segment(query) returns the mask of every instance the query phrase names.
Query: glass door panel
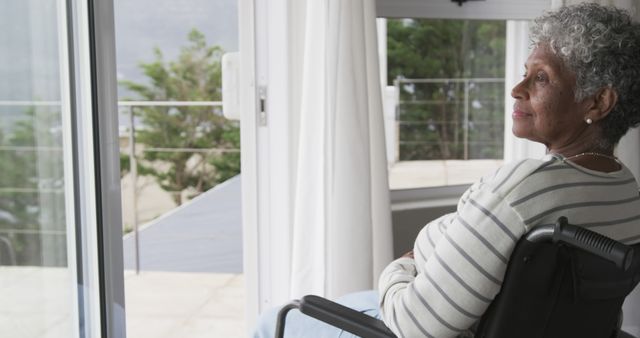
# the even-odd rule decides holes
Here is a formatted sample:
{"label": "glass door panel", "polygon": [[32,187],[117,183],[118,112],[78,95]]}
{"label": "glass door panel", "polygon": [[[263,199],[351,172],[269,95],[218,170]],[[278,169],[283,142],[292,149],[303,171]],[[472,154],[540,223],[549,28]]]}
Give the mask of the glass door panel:
{"label": "glass door panel", "polygon": [[69,90],[61,87],[61,61],[60,53],[65,47],[59,27],[66,28],[59,1],[17,1],[1,0],[0,5],[0,298],[0,337],[28,338],[45,337],[78,337],[78,330],[75,257],[68,254],[74,247],[73,217],[67,213],[71,193],[65,178],[65,158],[71,157],[71,150],[63,146],[70,130],[65,125],[70,110],[62,104],[62,93]]}

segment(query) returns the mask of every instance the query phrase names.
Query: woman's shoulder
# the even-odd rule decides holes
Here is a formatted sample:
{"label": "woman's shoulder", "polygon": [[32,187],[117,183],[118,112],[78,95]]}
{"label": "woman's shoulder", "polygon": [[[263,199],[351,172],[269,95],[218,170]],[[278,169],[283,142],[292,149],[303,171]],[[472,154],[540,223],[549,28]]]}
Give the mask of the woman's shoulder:
{"label": "woman's shoulder", "polygon": [[552,155],[547,155],[540,159],[533,159],[529,158],[507,163],[502,166],[489,178],[485,178],[486,188],[491,189],[493,193],[496,193],[502,196],[506,196],[516,187],[533,175],[537,173],[545,172],[563,167],[564,165],[560,158]]}

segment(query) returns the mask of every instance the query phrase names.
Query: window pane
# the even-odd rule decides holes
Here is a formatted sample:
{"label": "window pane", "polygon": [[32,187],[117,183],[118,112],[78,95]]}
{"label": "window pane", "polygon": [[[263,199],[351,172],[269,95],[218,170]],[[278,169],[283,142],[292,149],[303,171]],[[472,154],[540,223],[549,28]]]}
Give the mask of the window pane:
{"label": "window pane", "polygon": [[67,253],[67,237],[73,238],[73,228],[67,222],[70,217],[65,212],[64,157],[71,156],[71,149],[63,149],[63,112],[68,111],[61,106],[60,67],[59,48],[58,30],[60,26],[56,1],[16,1],[2,0],[0,6],[0,226],[0,337],[75,337],[78,329],[75,307],[75,267]]}
{"label": "window pane", "polygon": [[[476,179],[475,175],[460,176],[456,169],[476,171],[476,165],[484,167],[498,165],[503,156],[504,112],[504,74],[506,25],[505,21],[413,19],[388,19],[387,24],[387,43],[388,83],[394,87],[396,96],[396,165],[392,166],[390,181],[392,188],[400,188],[467,183]],[[469,161],[463,164],[450,160]],[[404,161],[415,161],[410,166]],[[413,169],[415,175],[406,174]],[[420,179],[426,175],[431,175],[428,179]],[[434,166],[442,170],[433,170]],[[479,162],[467,160],[484,160]],[[423,171],[430,169],[428,174]]]}

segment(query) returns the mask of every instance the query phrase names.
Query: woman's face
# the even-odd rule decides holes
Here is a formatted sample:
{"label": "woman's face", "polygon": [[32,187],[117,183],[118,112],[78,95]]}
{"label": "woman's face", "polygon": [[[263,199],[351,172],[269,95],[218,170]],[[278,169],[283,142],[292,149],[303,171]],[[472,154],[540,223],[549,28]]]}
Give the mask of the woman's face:
{"label": "woman's face", "polygon": [[575,102],[574,94],[575,80],[575,75],[566,68],[560,58],[555,55],[545,45],[538,45],[530,55],[525,65],[526,70],[523,80],[512,89],[512,95],[516,100],[512,114],[513,122],[513,132],[516,136],[545,144],[550,151],[573,147],[572,143],[577,142],[588,126],[585,121],[586,109],[584,104]]}

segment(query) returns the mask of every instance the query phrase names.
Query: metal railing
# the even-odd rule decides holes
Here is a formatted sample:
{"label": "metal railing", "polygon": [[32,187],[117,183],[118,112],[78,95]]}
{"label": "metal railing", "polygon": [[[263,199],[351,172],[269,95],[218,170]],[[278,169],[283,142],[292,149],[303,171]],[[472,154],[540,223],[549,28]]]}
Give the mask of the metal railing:
{"label": "metal railing", "polygon": [[[220,101],[118,101],[118,107],[128,107],[129,128],[127,129],[129,145],[127,151],[129,158],[131,180],[132,202],[133,215],[132,223],[134,235],[134,241],[135,271],[139,274],[140,266],[139,224],[138,211],[138,191],[137,187],[138,175],[137,171],[138,163],[138,156],[136,146],[136,130],[135,109],[141,107],[222,107],[223,103]],[[176,148],[150,147],[139,150],[142,152],[152,152],[199,153],[211,153],[240,152],[240,149],[216,148],[209,148],[205,149],[199,148]]]}
{"label": "metal railing", "polygon": [[[397,94],[396,117],[396,129],[400,131],[397,133],[395,142],[397,154],[401,153],[400,149],[401,145],[432,145],[434,141],[411,141],[403,139],[402,127],[412,125],[423,125],[428,126],[449,124],[461,127],[463,133],[462,140],[463,150],[462,159],[466,160],[470,159],[469,144],[487,144],[501,148],[502,143],[496,144],[485,141],[471,141],[469,133],[471,122],[475,125],[501,125],[502,129],[504,125],[503,117],[499,121],[489,120],[470,120],[471,96],[470,91],[478,85],[489,84],[497,85],[504,84],[504,78],[457,78],[435,79],[412,79],[397,77],[393,83]],[[450,104],[462,104],[462,121],[439,121],[435,122],[431,120],[403,120],[405,107],[409,105],[420,105],[424,106]],[[415,94],[410,101],[402,99],[415,93],[417,85],[436,85],[441,95],[441,99],[416,99]],[[490,99],[500,100],[501,110],[499,116],[503,116],[503,109],[504,91],[500,94]],[[460,99],[457,88],[452,89],[450,85],[461,86],[462,97]]]}
{"label": "metal railing", "polygon": [[[144,107],[222,107],[222,101],[119,101],[117,107],[126,109],[128,121],[125,130],[120,132],[120,137],[127,137],[129,141],[128,148],[124,150],[128,153],[132,186],[132,208],[133,228],[135,239],[136,272],[139,272],[140,262],[139,242],[138,195],[137,183],[138,179],[137,164],[139,153],[150,152],[175,152],[199,154],[231,152],[240,152],[240,149],[198,148],[178,148],[150,147],[142,149],[136,149],[136,127],[140,125],[135,121],[135,109]],[[0,187],[0,194],[39,194],[44,193],[63,194],[65,190],[39,187],[30,188],[20,187]],[[49,107],[53,108],[62,106],[60,101],[6,101],[0,101],[0,107],[19,107],[23,108],[38,107]],[[54,152],[59,154],[64,150],[60,147],[52,146],[28,146],[0,145],[0,151],[21,152]],[[17,234],[43,235],[66,236],[66,231],[37,229],[1,228],[0,232],[8,235]],[[121,128],[124,123],[120,122]]]}

